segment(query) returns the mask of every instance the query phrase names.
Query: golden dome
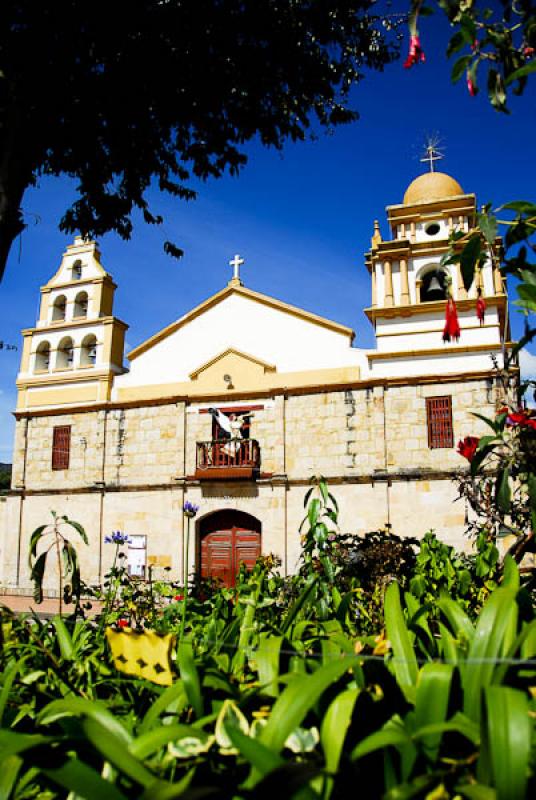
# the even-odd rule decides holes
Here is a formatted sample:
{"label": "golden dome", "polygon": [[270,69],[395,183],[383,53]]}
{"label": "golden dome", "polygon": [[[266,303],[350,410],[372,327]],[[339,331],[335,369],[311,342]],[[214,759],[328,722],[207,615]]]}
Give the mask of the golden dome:
{"label": "golden dome", "polygon": [[432,201],[464,194],[463,190],[459,183],[447,174],[439,172],[428,172],[417,177],[409,186],[404,194],[403,205],[410,205]]}

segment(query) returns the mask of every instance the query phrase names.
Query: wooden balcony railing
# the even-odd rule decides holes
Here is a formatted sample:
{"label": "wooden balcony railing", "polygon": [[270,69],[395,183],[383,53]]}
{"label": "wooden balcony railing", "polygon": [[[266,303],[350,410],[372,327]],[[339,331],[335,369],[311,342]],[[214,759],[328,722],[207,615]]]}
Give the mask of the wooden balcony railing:
{"label": "wooden balcony railing", "polygon": [[196,466],[196,478],[218,478],[222,479],[251,477],[260,465],[260,450],[259,443],[253,439],[225,439],[197,443]]}

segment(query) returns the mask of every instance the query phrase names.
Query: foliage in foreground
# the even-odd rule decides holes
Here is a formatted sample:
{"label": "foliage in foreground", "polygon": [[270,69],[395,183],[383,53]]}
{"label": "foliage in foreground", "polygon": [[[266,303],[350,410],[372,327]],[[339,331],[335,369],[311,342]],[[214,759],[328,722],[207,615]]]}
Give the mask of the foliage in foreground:
{"label": "foliage in foreground", "polygon": [[348,786],[367,785],[367,797],[522,798],[535,791],[534,729],[536,672],[536,619],[513,560],[508,560],[500,587],[493,591],[475,622],[445,592],[432,604],[423,605],[408,591],[402,597],[397,582],[385,591],[385,629],[376,636],[353,636],[339,614],[344,598],[323,621],[310,613],[314,582],[283,612],[262,623],[266,568],[255,570],[232,605],[235,611],[210,617],[203,634],[183,640],[175,654],[176,679],[168,688],[114,672],[97,622],[3,619],[0,712],[1,797],[9,798],[51,797],[162,798],[261,798],[271,796],[332,799],[348,797]]}

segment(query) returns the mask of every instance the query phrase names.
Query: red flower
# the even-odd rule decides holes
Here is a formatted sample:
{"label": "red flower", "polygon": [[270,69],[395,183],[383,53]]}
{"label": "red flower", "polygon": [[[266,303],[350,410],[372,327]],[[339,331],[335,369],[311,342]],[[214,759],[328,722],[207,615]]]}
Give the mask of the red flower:
{"label": "red flower", "polygon": [[507,414],[509,413],[509,411],[508,407],[504,406],[503,407],[499,409],[496,411],[496,415]]}
{"label": "red flower", "polygon": [[474,97],[477,93],[477,89],[470,74],[468,72],[466,78],[467,84],[467,88],[470,95]]}
{"label": "red flower", "polygon": [[184,599],[184,595],[180,594],[176,595],[175,595],[173,599],[178,602],[183,601]]}
{"label": "red flower", "polygon": [[410,42],[408,56],[403,66],[407,69],[418,63],[425,61],[425,55],[422,49],[418,35],[414,35],[410,37]]}
{"label": "red flower", "polygon": [[526,46],[523,49],[523,54],[526,58],[530,58],[534,55],[535,51],[534,47]]}
{"label": "red flower", "polygon": [[442,338],[444,342],[450,342],[452,338],[458,341],[460,335],[460,330],[455,302],[452,298],[448,298],[446,307],[445,324]]}
{"label": "red flower", "polygon": [[528,427],[536,431],[536,419],[529,410],[520,409],[519,411],[510,413],[505,423],[510,427],[518,426],[521,427]]}
{"label": "red flower", "polygon": [[465,458],[470,462],[472,461],[475,455],[479,442],[478,437],[468,436],[464,439],[459,441],[457,449],[458,454]]}
{"label": "red flower", "polygon": [[128,620],[122,618],[117,621],[117,623],[118,627],[123,628],[128,627]]}

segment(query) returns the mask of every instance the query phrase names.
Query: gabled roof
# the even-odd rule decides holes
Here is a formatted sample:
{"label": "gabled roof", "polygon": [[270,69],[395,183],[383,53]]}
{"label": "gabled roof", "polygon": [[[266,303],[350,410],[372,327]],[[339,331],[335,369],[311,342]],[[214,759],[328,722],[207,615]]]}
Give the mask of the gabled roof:
{"label": "gabled roof", "polygon": [[237,294],[264,305],[349,337],[351,342],[355,335],[354,331],[348,327],[286,303],[279,300],[236,284],[229,284],[222,290],[215,294],[183,316],[160,331],[133,349],[126,357],[131,361],[190,322],[194,319],[220,303],[232,294]]}

